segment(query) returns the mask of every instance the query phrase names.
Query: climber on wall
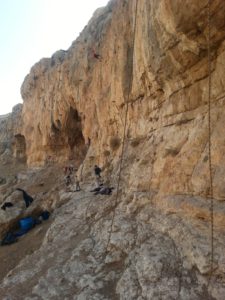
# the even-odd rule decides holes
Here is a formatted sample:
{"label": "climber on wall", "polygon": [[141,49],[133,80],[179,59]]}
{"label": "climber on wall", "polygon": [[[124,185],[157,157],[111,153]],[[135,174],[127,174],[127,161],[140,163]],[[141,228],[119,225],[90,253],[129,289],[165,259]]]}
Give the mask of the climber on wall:
{"label": "climber on wall", "polygon": [[96,52],[94,48],[91,49],[92,51],[93,58],[97,59],[101,61],[102,59],[101,55],[97,53]]}

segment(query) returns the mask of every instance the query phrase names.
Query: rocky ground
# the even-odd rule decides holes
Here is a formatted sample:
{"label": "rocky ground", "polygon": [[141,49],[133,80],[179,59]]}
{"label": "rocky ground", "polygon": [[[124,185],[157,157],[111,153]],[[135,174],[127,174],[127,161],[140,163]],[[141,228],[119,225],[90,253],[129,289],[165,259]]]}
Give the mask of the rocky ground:
{"label": "rocky ground", "polygon": [[222,235],[215,234],[216,257],[218,264],[215,273],[208,287],[210,256],[210,231],[209,224],[203,220],[196,221],[171,213],[164,214],[149,202],[150,194],[142,192],[119,195],[121,201],[115,208],[116,192],[111,196],[95,196],[90,192],[91,184],[87,182],[82,186],[82,192],[68,192],[62,187],[58,192],[58,199],[49,221],[32,230],[15,244],[0,249],[2,280],[0,286],[0,299],[25,300],[32,299],[128,299],[189,299],[224,299],[225,285],[221,276],[224,272],[225,262],[225,256],[221,255],[224,243],[224,239]]}
{"label": "rocky ground", "polygon": [[20,238],[18,242],[13,244],[9,246],[0,247],[0,258],[1,264],[0,262],[1,267],[0,272],[0,280],[4,280],[2,279],[13,269],[18,265],[20,261],[37,250],[40,247],[44,237],[45,237],[46,232],[50,225],[50,221],[46,221],[45,223],[37,227],[31,231],[26,235]]}
{"label": "rocky ground", "polygon": [[[91,192],[94,180],[91,169],[86,164],[81,185],[82,191],[77,193],[65,188],[62,164],[53,163],[43,167],[28,169],[22,162],[0,166],[6,183],[1,185],[1,202],[11,201],[15,207],[0,212],[0,233],[2,238],[5,232],[15,227],[19,218],[30,215],[35,216],[45,208],[52,213],[48,221],[37,226],[14,244],[0,248],[0,298],[13,300],[44,299],[94,299],[159,300],[176,299],[187,300],[214,299],[223,300],[225,291],[224,218],[223,201],[215,201],[215,229],[214,234],[215,262],[215,270],[210,280],[210,269],[211,241],[209,212],[210,202],[199,196],[181,194],[162,196],[155,191],[146,188],[148,165],[145,158],[149,156],[149,148],[145,141],[138,141],[134,144],[126,143],[126,153],[122,167],[121,181],[118,196],[115,188],[112,196],[94,196]],[[34,197],[34,203],[26,210],[21,194],[15,191],[15,187],[21,187]],[[109,177],[110,165],[104,168],[103,177],[111,180],[111,185],[117,187],[118,163],[115,174]],[[133,148],[136,152],[135,162],[133,155]],[[142,172],[138,171],[141,164]]]}

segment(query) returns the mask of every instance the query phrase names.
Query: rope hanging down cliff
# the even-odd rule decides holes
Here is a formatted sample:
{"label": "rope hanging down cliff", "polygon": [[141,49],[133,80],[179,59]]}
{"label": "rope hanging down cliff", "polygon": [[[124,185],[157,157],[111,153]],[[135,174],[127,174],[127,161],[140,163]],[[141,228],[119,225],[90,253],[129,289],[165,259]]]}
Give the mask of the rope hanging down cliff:
{"label": "rope hanging down cliff", "polygon": [[[129,81],[128,85],[127,94],[127,98],[125,104],[126,105],[125,112],[125,118],[123,132],[122,147],[120,160],[119,165],[119,171],[117,184],[117,188],[115,201],[113,210],[113,214],[110,226],[110,230],[106,247],[106,253],[111,239],[112,230],[114,222],[115,216],[115,211],[118,204],[119,191],[121,178],[122,166],[124,155],[125,142],[126,138],[127,124],[128,111],[129,103],[130,96],[133,84],[133,68],[132,66],[131,78]],[[132,65],[133,67],[134,55],[135,40],[136,32],[137,17],[138,5],[138,0],[136,0],[135,11],[134,27],[133,31],[132,50]]]}
{"label": "rope hanging down cliff", "polygon": [[211,0],[208,0],[207,10],[208,12],[208,154],[209,160],[208,158],[209,166],[209,188],[210,206],[210,210],[211,232],[211,247],[210,268],[210,278],[211,278],[214,268],[214,209],[213,194],[214,196],[213,190],[212,169],[211,145],[211,42],[210,44],[211,38],[211,15],[210,8]]}

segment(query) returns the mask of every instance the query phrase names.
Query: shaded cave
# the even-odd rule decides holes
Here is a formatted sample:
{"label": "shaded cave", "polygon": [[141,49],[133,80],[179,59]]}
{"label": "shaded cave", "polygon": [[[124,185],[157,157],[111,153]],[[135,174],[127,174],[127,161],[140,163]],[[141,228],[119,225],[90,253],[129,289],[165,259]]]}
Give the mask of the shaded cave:
{"label": "shaded cave", "polygon": [[70,156],[69,159],[75,159],[79,161],[80,163],[85,158],[86,154],[86,149],[85,142],[82,131],[82,126],[81,119],[79,115],[77,110],[71,107],[70,108],[68,114],[68,115],[65,128],[67,138],[67,142],[69,147],[70,152]]}
{"label": "shaded cave", "polygon": [[14,156],[17,160],[21,162],[26,163],[26,141],[24,135],[18,134],[14,136],[13,150]]}
{"label": "shaded cave", "polygon": [[87,149],[83,135],[82,130],[82,125],[81,118],[78,112],[75,108],[70,107],[67,113],[66,120],[63,125],[60,120],[56,120],[51,124],[51,128],[50,145],[53,151],[57,153],[55,154],[59,156],[61,151],[65,156],[65,148],[67,151],[68,155],[67,159],[74,160],[79,164],[83,161],[86,155]]}

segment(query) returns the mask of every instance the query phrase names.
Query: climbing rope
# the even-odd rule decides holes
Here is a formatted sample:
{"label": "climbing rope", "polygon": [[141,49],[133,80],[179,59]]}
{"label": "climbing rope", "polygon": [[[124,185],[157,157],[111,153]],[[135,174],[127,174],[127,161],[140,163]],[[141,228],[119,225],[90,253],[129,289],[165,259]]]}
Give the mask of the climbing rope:
{"label": "climbing rope", "polygon": [[211,277],[213,272],[214,266],[214,212],[213,189],[212,168],[211,147],[211,131],[212,133],[211,126],[211,42],[210,44],[211,38],[211,17],[210,6],[211,0],[208,0],[207,10],[208,12],[208,154],[209,160],[208,158],[209,166],[209,188],[210,206],[210,210],[211,232],[211,246],[210,267],[210,279]]}
{"label": "climbing rope", "polygon": [[[120,185],[121,179],[122,167],[124,156],[125,143],[126,137],[128,113],[129,103],[128,101],[130,98],[131,91],[133,83],[133,69],[132,67],[131,80],[129,80],[129,81],[127,93],[127,97],[125,105],[126,105],[125,112],[125,119],[123,129],[123,133],[122,144],[121,155],[119,165],[119,169],[117,185],[116,190],[115,204],[113,208],[113,215],[111,220],[110,229],[110,230],[106,247],[106,252],[108,251],[108,247],[111,239],[113,224],[114,224],[116,208],[118,204],[119,192]],[[134,52],[135,42],[136,32],[137,16],[138,4],[138,0],[136,0],[135,13],[134,27],[133,32],[132,51],[132,63],[133,65],[134,57]]]}

